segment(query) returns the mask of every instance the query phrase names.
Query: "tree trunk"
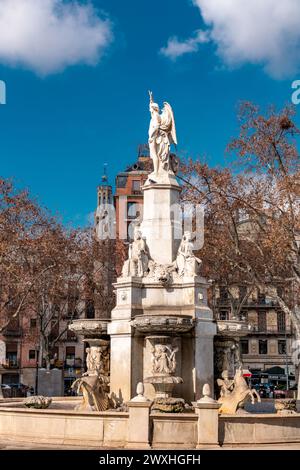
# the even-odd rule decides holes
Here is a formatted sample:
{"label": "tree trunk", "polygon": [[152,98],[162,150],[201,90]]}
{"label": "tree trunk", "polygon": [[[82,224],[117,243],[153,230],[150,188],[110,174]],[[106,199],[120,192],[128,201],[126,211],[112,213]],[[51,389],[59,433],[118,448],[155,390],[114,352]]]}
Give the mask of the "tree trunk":
{"label": "tree trunk", "polygon": [[43,344],[43,338],[40,332],[40,341],[39,352],[38,367],[41,368],[42,368],[43,360],[44,349]]}
{"label": "tree trunk", "polygon": [[299,407],[300,405],[300,366],[299,364],[297,370],[298,368],[297,374],[298,378],[297,383],[297,400],[299,403]]}

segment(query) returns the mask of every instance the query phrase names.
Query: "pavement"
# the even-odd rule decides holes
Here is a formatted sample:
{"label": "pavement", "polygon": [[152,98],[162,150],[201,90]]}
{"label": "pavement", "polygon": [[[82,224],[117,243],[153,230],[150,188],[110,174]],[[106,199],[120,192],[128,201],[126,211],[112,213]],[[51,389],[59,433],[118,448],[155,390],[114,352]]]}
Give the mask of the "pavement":
{"label": "pavement", "polygon": [[[113,453],[114,450],[122,450],[127,451],[121,448],[117,449],[113,449],[105,447],[101,447],[97,448],[93,447],[85,447],[81,449],[77,446],[65,445],[53,445],[41,444],[29,442],[20,442],[9,440],[0,440],[0,451],[21,450],[86,450],[109,451]],[[261,445],[253,446],[255,445],[247,446],[227,446],[221,447],[207,448],[199,449],[199,453],[203,450],[271,450],[300,450],[300,443],[296,444],[290,444],[285,444]],[[184,449],[180,448],[180,450],[187,450],[195,451],[195,449]],[[153,451],[158,450],[164,450],[163,448],[161,449],[153,449]],[[179,450],[175,448],[172,450]]]}

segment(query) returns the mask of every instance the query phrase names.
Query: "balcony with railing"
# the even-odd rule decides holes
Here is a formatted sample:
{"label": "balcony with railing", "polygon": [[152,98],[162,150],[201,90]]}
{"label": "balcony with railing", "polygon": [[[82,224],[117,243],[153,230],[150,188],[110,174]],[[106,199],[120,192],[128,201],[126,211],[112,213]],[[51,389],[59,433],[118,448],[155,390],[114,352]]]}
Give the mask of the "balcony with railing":
{"label": "balcony with railing", "polygon": [[3,369],[19,369],[19,362],[18,360],[14,360],[6,359],[1,365]]}
{"label": "balcony with railing", "polygon": [[[266,299],[260,298],[262,299],[248,299],[243,305],[243,309],[269,309],[278,308],[278,304],[277,302]],[[238,304],[242,302],[242,299],[234,299],[232,302],[229,298],[223,297],[215,300],[215,306],[218,308],[226,307],[229,308],[233,302],[233,304]]]}
{"label": "balcony with railing", "polygon": [[60,338],[60,342],[77,342],[78,340],[78,338],[76,334],[69,330]]}
{"label": "balcony with railing", "polygon": [[279,327],[276,325],[263,325],[265,326],[259,325],[252,325],[252,329],[251,329],[250,333],[257,335],[257,334],[266,335],[292,335],[293,333],[292,329],[290,326],[284,327]]}
{"label": "balcony with railing", "polygon": [[8,337],[20,337],[22,332],[18,322],[13,322],[13,321],[3,330],[2,335]]}
{"label": "balcony with railing", "polygon": [[21,328],[13,329],[9,329],[11,328],[7,329],[6,329],[2,332],[3,336],[10,337],[20,337],[22,332],[21,333]]}

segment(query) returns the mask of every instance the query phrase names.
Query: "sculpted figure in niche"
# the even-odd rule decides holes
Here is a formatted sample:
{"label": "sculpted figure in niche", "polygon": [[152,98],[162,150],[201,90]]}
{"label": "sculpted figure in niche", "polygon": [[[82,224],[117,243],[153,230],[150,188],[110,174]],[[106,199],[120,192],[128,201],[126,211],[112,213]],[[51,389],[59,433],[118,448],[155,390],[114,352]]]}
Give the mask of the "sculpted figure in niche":
{"label": "sculpted figure in niche", "polygon": [[136,227],[134,231],[134,241],[129,246],[128,258],[125,262],[122,271],[122,276],[125,277],[131,276],[142,277],[148,274],[148,268],[150,257],[149,251],[145,239],[142,235],[141,231]]}
{"label": "sculpted figure in niche", "polygon": [[169,374],[167,375],[174,373],[176,368],[176,360],[175,355],[179,348],[173,348],[166,345],[156,344],[153,349],[152,356],[152,368],[154,373]]}
{"label": "sculpted figure in niche", "polygon": [[185,232],[182,238],[178,251],[176,260],[178,271],[179,276],[194,276],[198,274],[202,261],[194,255],[193,250],[193,245],[192,236],[191,232]]}

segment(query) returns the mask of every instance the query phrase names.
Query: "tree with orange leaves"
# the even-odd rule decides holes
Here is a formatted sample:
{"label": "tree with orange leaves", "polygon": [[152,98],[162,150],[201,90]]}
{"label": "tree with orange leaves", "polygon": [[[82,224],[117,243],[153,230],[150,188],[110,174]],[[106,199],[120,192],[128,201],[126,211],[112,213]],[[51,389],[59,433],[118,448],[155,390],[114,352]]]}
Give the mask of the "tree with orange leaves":
{"label": "tree with orange leaves", "polygon": [[223,285],[227,286],[242,285],[247,287],[245,295],[235,307],[238,315],[253,289],[263,289],[280,307],[290,317],[296,336],[300,341],[300,176],[299,157],[296,145],[299,130],[293,121],[294,111],[290,106],[278,113],[271,108],[266,116],[262,116],[257,107],[246,102],[241,108],[240,118],[241,122],[240,135],[229,144],[228,151],[235,156],[231,168],[216,168],[212,169],[198,161],[189,161],[182,167],[182,176],[185,182],[182,200],[205,205],[205,242],[201,255],[206,276],[213,279],[215,285]]}
{"label": "tree with orange leaves", "polygon": [[33,317],[37,318],[37,337],[33,339],[39,343],[39,355],[40,367],[44,360],[49,368],[52,352],[58,341],[67,335],[69,323],[75,318],[83,317],[89,309],[89,315],[93,315],[96,310],[107,317],[114,303],[112,283],[107,283],[106,278],[110,270],[109,279],[114,279],[114,265],[108,245],[110,241],[99,243],[96,239],[92,229],[80,230],[67,230],[34,201],[29,196],[26,191],[16,191],[10,181],[0,179],[0,278],[1,282],[0,297],[0,333],[20,319]]}

